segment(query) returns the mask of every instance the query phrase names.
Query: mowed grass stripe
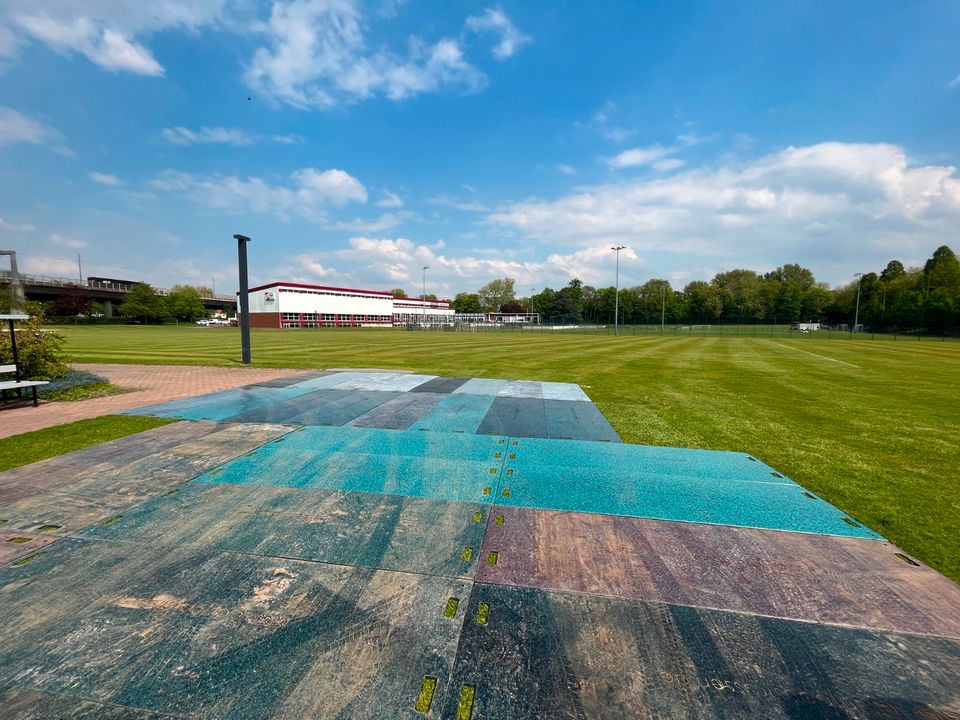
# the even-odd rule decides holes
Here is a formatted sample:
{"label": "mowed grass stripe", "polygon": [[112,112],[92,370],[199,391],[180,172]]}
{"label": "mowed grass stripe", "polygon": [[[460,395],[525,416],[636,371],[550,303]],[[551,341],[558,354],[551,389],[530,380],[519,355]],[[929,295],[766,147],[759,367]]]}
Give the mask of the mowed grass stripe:
{"label": "mowed grass stripe", "polygon": [[[527,333],[424,333],[395,330],[321,330],[253,332],[253,358],[260,367],[375,367],[404,369],[439,375],[545,380],[580,383],[626,442],[741,451],[754,454],[954,579],[960,579],[960,486],[955,473],[960,461],[960,386],[956,379],[960,343],[800,338],[775,341],[853,363],[857,369],[786,350],[758,337],[607,336]],[[240,335],[236,329],[181,327],[79,327],[61,328],[68,337],[67,351],[77,361],[237,365]]]}

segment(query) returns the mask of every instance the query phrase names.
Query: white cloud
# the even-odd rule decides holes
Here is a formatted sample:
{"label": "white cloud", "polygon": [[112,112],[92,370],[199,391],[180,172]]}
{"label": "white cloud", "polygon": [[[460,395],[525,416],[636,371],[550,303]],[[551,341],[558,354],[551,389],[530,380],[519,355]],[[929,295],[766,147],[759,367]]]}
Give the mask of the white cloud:
{"label": "white cloud", "polygon": [[296,257],[300,267],[314,277],[323,279],[332,277],[337,275],[336,271],[332,268],[324,266],[316,257],[308,254],[302,254]]}
{"label": "white cloud", "polygon": [[273,135],[272,140],[277,143],[290,145],[303,143],[306,139],[302,136],[297,134],[286,134],[284,135]]}
{"label": "white cloud", "polygon": [[[393,287],[397,284],[420,285],[423,265],[431,266],[427,274],[428,292],[433,288],[475,289],[495,278],[511,277],[517,280],[519,287],[548,284],[563,285],[576,276],[587,283],[612,284],[614,255],[607,244],[577,250],[569,254],[553,253],[543,261],[517,260],[500,251],[496,257],[456,256],[442,253],[446,243],[439,241],[431,245],[416,242],[408,238],[390,238],[359,236],[349,239],[347,247],[332,252],[339,268],[356,282],[372,289]],[[645,265],[632,249],[628,248],[621,253],[621,278],[625,279]]]}
{"label": "white cloud", "polygon": [[666,159],[655,161],[651,165],[655,170],[662,171],[668,171],[677,169],[685,165],[684,161],[678,158],[666,158]]}
{"label": "white cloud", "polygon": [[327,207],[340,207],[352,202],[365,203],[369,197],[361,182],[345,171],[336,169],[320,171],[310,167],[292,172],[289,185],[272,185],[260,178],[242,178],[221,175],[203,176],[170,170],[163,173],[150,183],[157,190],[180,193],[195,202],[209,208],[233,211],[248,211],[264,214],[274,214],[283,219],[297,215],[314,222],[327,222]]}
{"label": "white cloud", "polygon": [[516,53],[520,48],[532,41],[532,37],[520,31],[500,8],[487,8],[482,15],[468,17],[466,21],[466,27],[470,30],[477,33],[491,32],[499,35],[499,42],[491,49],[494,57],[500,60],[506,60]]}
{"label": "white cloud", "polygon": [[250,145],[254,143],[253,137],[241,129],[218,127],[202,127],[196,131],[180,126],[163,129],[160,134],[163,139],[172,144],[183,146],[198,144],[228,144],[237,146]]}
{"label": "white cloud", "polygon": [[76,250],[84,248],[88,246],[86,242],[77,238],[65,237],[56,233],[48,235],[48,240],[51,244]]}
{"label": "white cloud", "polygon": [[[791,147],[744,165],[690,170],[666,178],[620,181],[582,189],[557,199],[520,201],[488,216],[488,222],[535,239],[577,246],[591,246],[600,241],[630,245],[640,251],[691,252],[727,258],[753,258],[757,263],[803,261],[822,266],[826,257],[833,262],[854,254],[862,258],[874,248],[902,247],[901,252],[921,256],[931,248],[949,241],[960,217],[960,180],[953,166],[918,166],[910,162],[903,148],[885,144],[850,144],[830,142],[804,147]],[[653,160],[652,154],[641,148],[634,160]]]}
{"label": "white cloud", "polygon": [[571,176],[577,174],[577,170],[569,164],[558,164],[556,167],[557,171],[565,175]]}
{"label": "white cloud", "polygon": [[129,71],[137,74],[157,76],[164,74],[163,69],[146,48],[111,29],[98,26],[87,18],[78,18],[71,23],[58,22],[45,15],[24,15],[14,18],[18,27],[35,39],[40,40],[59,52],[73,51],[83,55],[93,62],[110,71]]}
{"label": "white cloud", "polygon": [[958,75],[949,83],[948,88],[953,89],[960,87],[960,75]]}
{"label": "white cloud", "polygon": [[467,212],[489,212],[491,208],[478,200],[464,200],[455,196],[445,195],[439,195],[427,199],[426,202],[430,204],[462,211]]}
{"label": "white cloud", "polygon": [[[77,53],[109,71],[121,71],[150,76],[163,76],[164,69],[152,54],[137,38],[171,28],[192,31],[220,20],[228,0],[159,0],[152,2],[127,2],[123,0],[45,0],[40,7],[34,0],[8,0],[0,17],[8,32],[16,32],[47,45],[58,53]],[[8,47],[8,57],[16,48]]]}
{"label": "white cloud", "polygon": [[0,231],[19,232],[25,232],[34,231],[36,228],[31,224],[27,223],[19,224],[6,222],[1,216],[0,219]]}
{"label": "white cloud", "polygon": [[8,107],[0,107],[0,146],[18,143],[25,143],[43,145],[61,140],[61,135],[57,130],[38,121],[31,119]]}
{"label": "white cloud", "polygon": [[122,180],[115,175],[97,172],[89,172],[89,177],[93,182],[104,185],[116,187],[125,184]]}
{"label": "white cloud", "polygon": [[709,135],[704,136],[700,135],[693,131],[679,134],[676,139],[679,144],[686,147],[689,147],[713,141],[720,137],[718,133],[714,133]]}
{"label": "white cloud", "polygon": [[381,200],[377,202],[377,207],[388,208],[398,208],[403,207],[404,204],[402,200],[398,195],[387,190],[383,190],[384,196]]}
{"label": "white cloud", "polygon": [[586,122],[577,121],[573,123],[575,129],[585,129],[595,132],[605,139],[617,144],[621,143],[634,135],[635,131],[614,124],[611,117],[619,113],[619,107],[614,101],[609,100]]}
{"label": "white cloud", "polygon": [[21,272],[38,275],[77,277],[78,268],[76,259],[69,259],[61,257],[27,254],[22,259],[18,257]]}
{"label": "white cloud", "polygon": [[15,56],[17,52],[19,44],[17,35],[12,32],[9,28],[0,25],[0,58],[10,58]]}
{"label": "white cloud", "polygon": [[257,49],[245,73],[245,80],[250,87],[268,98],[300,108],[317,107],[327,108],[372,97],[379,94],[397,100],[446,88],[474,91],[484,87],[486,76],[464,59],[459,43],[452,39],[442,39],[432,45],[415,38],[411,39],[407,53],[402,56],[385,49],[369,52],[364,37],[364,25],[357,0],[291,0],[287,2],[274,2],[269,20],[262,27],[268,46]]}
{"label": "white cloud", "polygon": [[656,145],[649,147],[639,147],[626,150],[613,157],[607,159],[607,164],[613,168],[626,168],[650,165],[667,157],[677,152],[677,148]]}
{"label": "white cloud", "polygon": [[368,233],[380,232],[397,227],[403,219],[412,216],[412,213],[406,212],[398,213],[385,213],[371,220],[357,219],[349,221],[341,221],[333,222],[328,226],[332,229]]}

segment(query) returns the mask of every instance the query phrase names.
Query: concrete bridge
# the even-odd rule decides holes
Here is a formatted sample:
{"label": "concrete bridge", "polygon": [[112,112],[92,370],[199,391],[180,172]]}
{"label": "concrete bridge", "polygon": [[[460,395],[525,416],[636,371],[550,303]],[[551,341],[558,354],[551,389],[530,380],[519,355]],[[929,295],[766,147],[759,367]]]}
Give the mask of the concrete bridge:
{"label": "concrete bridge", "polygon": [[[48,301],[56,298],[68,288],[80,289],[92,300],[103,304],[105,317],[113,317],[114,304],[122,303],[133,287],[133,282],[116,281],[89,278],[82,284],[76,279],[46,276],[41,276],[19,273],[20,281],[27,299],[39,301]],[[223,308],[227,304],[235,312],[237,299],[235,295],[211,295],[200,297],[204,307],[211,310]],[[0,286],[8,287],[11,282],[11,271],[0,271]],[[169,289],[153,288],[158,295],[165,296],[169,294]]]}

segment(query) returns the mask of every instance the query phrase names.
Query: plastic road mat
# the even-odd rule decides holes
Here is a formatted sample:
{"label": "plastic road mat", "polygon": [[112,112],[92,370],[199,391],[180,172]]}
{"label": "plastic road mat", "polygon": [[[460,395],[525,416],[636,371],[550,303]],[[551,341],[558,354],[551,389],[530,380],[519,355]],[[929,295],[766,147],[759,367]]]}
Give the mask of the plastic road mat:
{"label": "plastic road mat", "polygon": [[960,588],[756,456],[735,448],[719,451],[625,444],[579,385],[527,380],[451,377],[388,371],[331,370],[313,372],[131,411],[183,421],[0,474],[0,719],[276,718],[505,720],[550,719],[960,720]]}

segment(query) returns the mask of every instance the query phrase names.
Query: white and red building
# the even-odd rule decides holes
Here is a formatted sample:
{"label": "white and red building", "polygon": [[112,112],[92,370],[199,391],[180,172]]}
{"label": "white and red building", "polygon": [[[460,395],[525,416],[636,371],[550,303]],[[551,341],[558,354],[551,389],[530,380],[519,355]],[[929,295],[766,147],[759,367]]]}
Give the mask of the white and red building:
{"label": "white and red building", "polygon": [[453,323],[454,312],[448,301],[436,300],[423,301],[418,298],[396,298],[388,292],[291,283],[276,282],[249,289],[250,323],[252,327],[271,328],[356,327],[381,327],[404,326],[408,324],[428,324]]}

